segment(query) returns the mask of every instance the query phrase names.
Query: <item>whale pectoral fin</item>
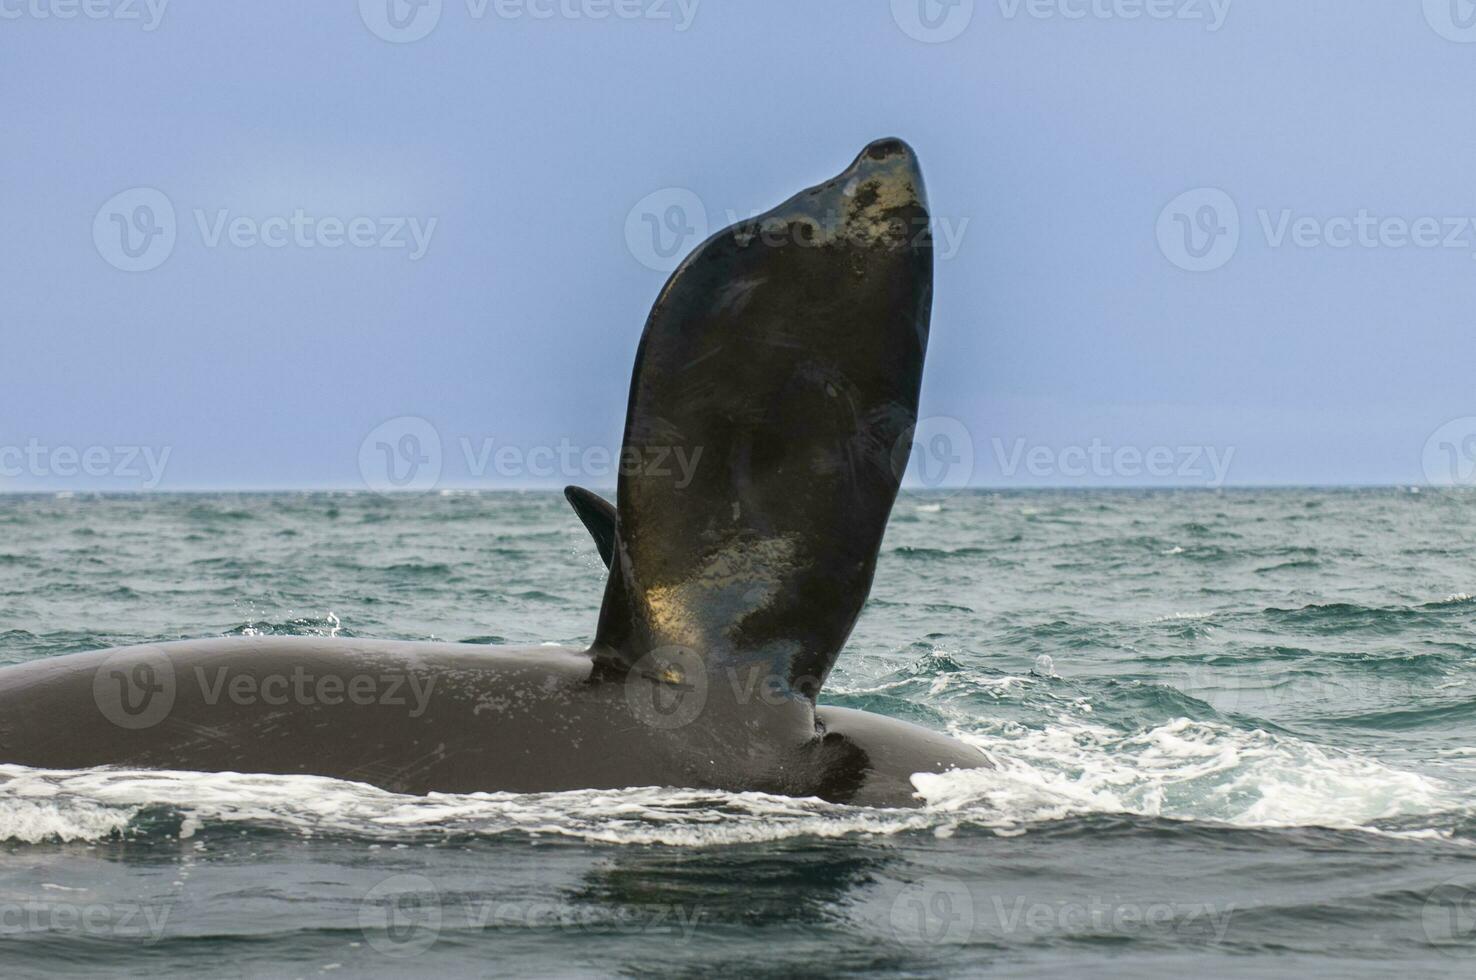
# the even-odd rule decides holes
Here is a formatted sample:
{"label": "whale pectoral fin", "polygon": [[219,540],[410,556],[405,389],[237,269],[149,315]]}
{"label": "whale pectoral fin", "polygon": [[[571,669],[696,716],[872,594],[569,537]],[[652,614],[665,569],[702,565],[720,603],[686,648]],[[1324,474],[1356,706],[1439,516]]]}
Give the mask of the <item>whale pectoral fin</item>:
{"label": "whale pectoral fin", "polygon": [[611,565],[616,532],[616,510],[614,506],[593,492],[576,486],[567,486],[564,491],[565,496],[592,537],[607,568]]}
{"label": "whale pectoral fin", "polygon": [[760,664],[810,698],[820,689],[866,600],[882,537],[911,446],[932,301],[932,250],[923,182],[911,149],[897,139],[871,144],[845,172],[756,218],[717,233],[682,263],[656,300],[638,350],[624,435],[614,558],[595,641],[597,659],[620,670],[660,647],[685,647],[717,663]]}

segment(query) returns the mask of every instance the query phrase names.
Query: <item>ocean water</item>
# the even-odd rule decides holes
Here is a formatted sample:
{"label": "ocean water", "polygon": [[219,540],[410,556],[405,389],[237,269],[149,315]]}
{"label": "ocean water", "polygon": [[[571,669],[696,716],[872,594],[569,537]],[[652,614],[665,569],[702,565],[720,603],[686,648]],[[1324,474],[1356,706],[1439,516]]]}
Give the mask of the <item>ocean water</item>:
{"label": "ocean water", "polygon": [[[917,779],[922,809],[876,810],[765,796],[669,790],[409,797],[331,779],[118,771],[48,772],[0,765],[0,975],[213,976],[749,975],[1242,976],[1472,976],[1476,939],[1476,494],[1457,490],[904,493],[892,517],[870,602],[822,698],[947,730],[987,751],[996,769]],[[593,628],[604,574],[592,544],[559,495],[534,493],[396,497],[338,494],[0,498],[0,664],[112,645],[240,633],[324,634],[493,643],[585,642]]]}

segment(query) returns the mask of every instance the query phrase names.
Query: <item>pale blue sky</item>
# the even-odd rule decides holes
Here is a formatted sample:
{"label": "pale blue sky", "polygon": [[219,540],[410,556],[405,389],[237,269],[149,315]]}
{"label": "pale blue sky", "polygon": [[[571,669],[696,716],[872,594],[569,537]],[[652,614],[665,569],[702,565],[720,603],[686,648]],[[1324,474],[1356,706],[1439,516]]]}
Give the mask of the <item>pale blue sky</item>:
{"label": "pale blue sky", "polygon": [[[0,90],[4,386],[0,388],[0,489],[375,486],[379,443],[393,455],[440,440],[440,487],[614,482],[591,448],[617,448],[632,358],[645,315],[664,278],[631,210],[648,197],[660,222],[674,202],[701,201],[713,229],[837,172],[872,138],[901,135],[920,153],[941,230],[934,328],[922,403],[927,435],[972,442],[972,467],[954,450],[949,477],[989,486],[1422,482],[1432,467],[1466,478],[1476,414],[1476,8],[1467,0],[1390,3],[1332,0],[1086,0],[802,0],[448,0],[418,10],[402,0],[254,0],[251,4],[0,0]],[[175,212],[174,241],[154,234],[168,216],[133,188],[154,188]],[[361,242],[390,236],[404,248],[298,243],[348,238],[355,217]],[[394,423],[361,449],[370,431],[401,415],[427,419],[429,431]]]}

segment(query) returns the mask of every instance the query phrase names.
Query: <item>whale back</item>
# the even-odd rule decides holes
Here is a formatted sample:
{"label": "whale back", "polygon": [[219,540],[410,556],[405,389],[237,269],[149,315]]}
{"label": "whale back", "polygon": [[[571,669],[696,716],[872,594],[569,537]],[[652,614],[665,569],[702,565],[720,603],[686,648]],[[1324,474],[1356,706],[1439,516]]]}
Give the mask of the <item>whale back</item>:
{"label": "whale back", "polygon": [[675,647],[695,651],[709,664],[761,664],[794,691],[814,699],[868,597],[878,551],[911,446],[930,320],[933,258],[923,181],[911,149],[897,139],[870,145],[845,172],[762,215],[719,232],[696,249],[671,276],[652,309],[637,353],[625,425],[611,567],[595,642],[596,659],[625,671],[651,652]]}

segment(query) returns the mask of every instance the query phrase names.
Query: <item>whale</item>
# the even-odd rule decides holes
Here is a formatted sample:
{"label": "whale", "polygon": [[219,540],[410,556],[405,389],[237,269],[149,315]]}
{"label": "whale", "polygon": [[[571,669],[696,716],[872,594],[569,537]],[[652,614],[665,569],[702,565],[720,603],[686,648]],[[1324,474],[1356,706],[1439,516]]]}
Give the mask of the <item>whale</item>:
{"label": "whale", "polygon": [[[926,190],[916,154],[903,140],[871,142],[842,173],[705,239],[675,269],[655,300],[636,351],[614,501],[575,486],[564,493],[606,566],[603,598],[589,645],[518,647],[314,636],[236,636],[174,641],[48,657],[0,669],[0,764],[59,771],[98,768],[327,776],[403,793],[531,793],[648,787],[772,794],[863,806],[920,806],[916,775],[989,767],[983,752],[940,730],[822,702],[823,689],[869,595],[882,540],[911,451],[931,318],[934,270]],[[690,467],[664,463],[679,452]]]}

